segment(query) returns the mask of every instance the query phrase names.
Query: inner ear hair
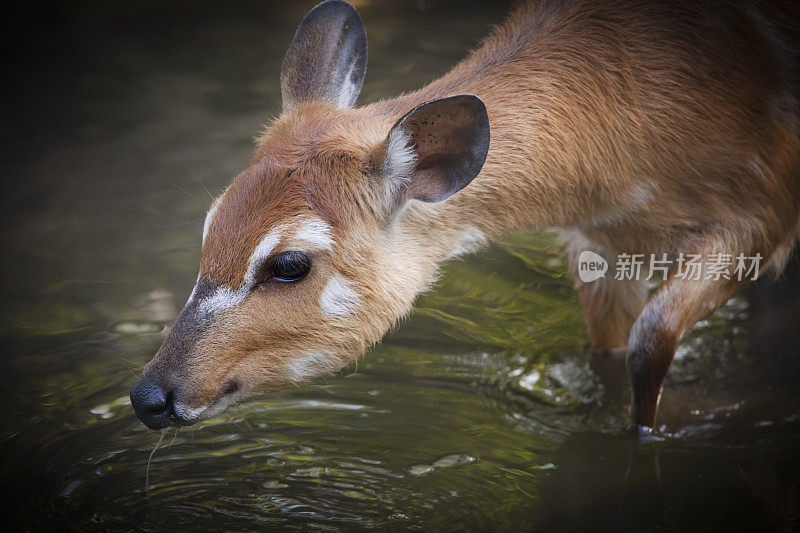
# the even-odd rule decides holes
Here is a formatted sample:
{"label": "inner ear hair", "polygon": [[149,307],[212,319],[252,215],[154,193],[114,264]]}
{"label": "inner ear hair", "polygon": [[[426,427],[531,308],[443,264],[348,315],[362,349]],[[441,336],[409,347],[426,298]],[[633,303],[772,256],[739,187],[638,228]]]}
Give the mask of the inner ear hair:
{"label": "inner ear hair", "polygon": [[476,95],[464,94],[429,101],[413,109],[401,118],[391,129],[386,142],[385,171],[387,195],[396,195],[404,193],[410,198],[426,202],[439,202],[448,198],[466,186],[479,174],[488,152],[490,137],[489,118],[484,104]]}
{"label": "inner ear hair", "polygon": [[304,17],[297,30],[294,38],[285,55],[281,72],[281,89],[284,111],[310,101],[327,101],[342,107],[350,107],[354,105],[361,89],[365,75],[367,56],[366,33],[359,14],[353,6],[343,0],[326,0],[315,7]]}

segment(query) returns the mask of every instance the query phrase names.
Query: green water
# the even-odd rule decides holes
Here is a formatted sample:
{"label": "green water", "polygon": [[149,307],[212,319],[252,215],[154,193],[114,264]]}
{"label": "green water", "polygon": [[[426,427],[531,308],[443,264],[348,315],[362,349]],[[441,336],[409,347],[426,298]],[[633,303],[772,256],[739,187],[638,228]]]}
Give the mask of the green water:
{"label": "green water", "polygon": [[[435,289],[420,298],[411,317],[370,354],[335,377],[275,395],[256,397],[199,426],[167,431],[147,470],[148,458],[160,437],[137,422],[126,396],[191,290],[197,270],[202,221],[211,199],[246,165],[258,127],[279,108],[278,67],[296,24],[313,2],[216,4],[174,2],[64,5],[19,19],[7,49],[3,146],[0,359],[3,417],[0,426],[0,467],[5,521],[23,529],[223,531],[263,529],[584,530],[793,530],[800,527],[800,362],[800,273],[795,265],[781,282],[759,284],[698,325],[681,347],[667,383],[660,421],[674,437],[662,443],[637,444],[622,436],[627,396],[621,363],[591,361],[580,313],[557,241],[548,233],[513,237],[465,260],[449,263]],[[371,51],[361,103],[409,90],[446,71],[505,11],[505,3],[358,1],[367,29]]]}

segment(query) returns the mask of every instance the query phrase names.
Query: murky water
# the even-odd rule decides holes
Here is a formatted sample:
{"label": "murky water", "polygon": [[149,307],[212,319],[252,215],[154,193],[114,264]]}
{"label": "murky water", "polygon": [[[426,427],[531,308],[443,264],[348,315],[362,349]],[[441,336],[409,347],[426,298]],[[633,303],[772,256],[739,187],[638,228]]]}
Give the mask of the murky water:
{"label": "murky water", "polygon": [[[297,22],[313,2],[217,4],[173,2],[61,8],[23,18],[7,52],[2,188],[2,417],[0,441],[4,517],[24,529],[170,530],[327,529],[609,529],[722,530],[766,528],[789,531],[800,527],[800,332],[800,270],[795,266],[779,284],[764,283],[732,300],[712,318],[700,324],[683,344],[668,380],[661,421],[675,437],[663,443],[636,444],[621,435],[627,394],[620,362],[590,362],[585,332],[557,242],[547,234],[514,237],[474,257],[448,265],[436,289],[419,300],[412,317],[371,354],[336,377],[282,393],[250,399],[219,418],[192,428],[167,431],[147,470],[148,458],[159,438],[136,421],[127,399],[128,390],[161,341],[196,276],[202,219],[210,201],[247,162],[258,125],[278,110],[280,61]],[[445,71],[505,10],[503,3],[395,2],[360,1],[371,45],[363,102],[413,88]]]}

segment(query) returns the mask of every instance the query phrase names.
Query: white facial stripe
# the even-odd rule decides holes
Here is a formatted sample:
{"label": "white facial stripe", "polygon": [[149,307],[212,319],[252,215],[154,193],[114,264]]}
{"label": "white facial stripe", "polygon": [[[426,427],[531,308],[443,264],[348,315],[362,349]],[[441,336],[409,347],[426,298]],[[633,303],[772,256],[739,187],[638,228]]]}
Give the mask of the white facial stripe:
{"label": "white facial stripe", "polygon": [[218,287],[214,293],[200,301],[198,305],[198,312],[203,316],[212,315],[241,303],[247,295],[248,291],[248,287],[241,287],[235,291],[225,287]]}
{"label": "white facial stripe", "polygon": [[259,270],[262,266],[264,262],[270,255],[280,241],[284,227],[280,226],[275,228],[267,234],[255,248],[249,259],[247,271],[244,278],[243,288],[248,288],[253,286],[257,281],[255,278]]}
{"label": "white facial stripe", "polygon": [[289,379],[293,382],[300,382],[308,380],[316,376],[326,373],[331,373],[337,371],[340,366],[340,361],[336,358],[319,351],[307,351],[307,352],[291,361],[288,370]]}
{"label": "white facial stripe", "polygon": [[352,281],[334,274],[329,279],[323,290],[319,301],[321,310],[324,315],[333,318],[342,318],[350,316],[358,306],[360,302],[360,295],[355,291]]}
{"label": "white facial stripe", "polygon": [[[248,266],[242,285],[236,289],[225,287],[218,287],[214,293],[200,301],[198,305],[198,314],[205,316],[212,315],[241,303],[247,295],[249,290],[256,284],[259,271],[281,241],[286,231],[286,225],[281,225],[270,231],[258,244],[254,249],[248,261]],[[294,238],[314,248],[326,250],[331,249],[333,242],[330,226],[319,218],[307,218],[302,221],[294,234]],[[342,304],[332,304],[331,308],[342,312],[343,307],[347,308],[358,303],[358,295],[354,293],[355,300],[345,298]],[[208,226],[216,208],[216,201],[207,215],[206,224]],[[189,298],[189,302],[193,301],[196,291],[196,285]],[[334,302],[336,298],[334,294],[330,301]]]}
{"label": "white facial stripe", "polygon": [[[198,303],[198,315],[203,316],[210,316],[239,304],[244,300],[250,289],[256,282],[256,276],[263,263],[270,255],[280,241],[283,227],[279,226],[266,235],[255,248],[248,262],[248,267],[242,285],[235,290],[227,287],[218,287],[211,295],[206,297]],[[196,286],[189,298],[189,303],[195,298]]]}
{"label": "white facial stripe", "polygon": [[294,239],[306,242],[311,244],[317,248],[325,250],[329,250],[332,248],[333,240],[330,226],[322,220],[317,218],[309,218],[302,221],[295,234]]}
{"label": "white facial stripe", "polygon": [[214,200],[205,218],[204,222],[202,238],[203,242],[204,242],[212,221],[215,213],[219,204],[221,196]]}
{"label": "white facial stripe", "polygon": [[387,145],[387,156],[384,164],[386,192],[388,198],[393,199],[401,188],[410,180],[416,161],[417,156],[411,145],[411,139],[409,133],[399,130],[390,134]]}

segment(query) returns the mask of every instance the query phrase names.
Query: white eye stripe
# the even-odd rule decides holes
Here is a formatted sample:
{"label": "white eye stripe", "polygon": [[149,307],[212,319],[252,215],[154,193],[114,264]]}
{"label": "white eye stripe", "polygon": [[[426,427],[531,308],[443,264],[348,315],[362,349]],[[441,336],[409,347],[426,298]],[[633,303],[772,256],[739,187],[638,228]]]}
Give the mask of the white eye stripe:
{"label": "white eye stripe", "polygon": [[[287,232],[287,228],[285,224],[274,228],[257,244],[248,260],[248,266],[241,285],[235,290],[228,287],[219,287],[210,295],[198,302],[198,313],[205,316],[212,315],[241,303],[246,297],[249,291],[258,281],[257,276]],[[307,218],[302,220],[293,235],[293,240],[302,241],[305,245],[300,249],[313,249],[328,250],[332,249],[333,239],[330,226],[319,218]],[[207,215],[204,231],[204,237],[207,232],[214,215],[218,201],[215,202]],[[189,298],[189,303],[195,299],[196,285]]]}
{"label": "white eye stripe", "polygon": [[302,221],[294,235],[294,239],[304,241],[313,245],[320,249],[329,250],[332,248],[333,240],[330,226],[325,222],[317,218],[309,218]]}
{"label": "white eye stripe", "polygon": [[[245,275],[243,287],[252,287],[257,281],[256,276],[282,239],[287,227],[283,225],[275,228],[266,235],[254,250],[249,259],[247,271]],[[331,249],[333,241],[329,225],[320,219],[310,218],[302,221],[293,236],[295,240],[300,240],[312,245],[316,248],[327,250]]]}
{"label": "white eye stripe", "polygon": [[[248,261],[248,268],[245,274],[243,282],[238,289],[233,289],[223,286],[218,288],[210,295],[198,302],[198,315],[208,317],[239,304],[245,299],[250,288],[255,285],[258,271],[280,241],[283,228],[279,227],[274,229],[263,238],[255,248]],[[188,299],[190,303],[195,297],[197,285]]]}
{"label": "white eye stripe", "polygon": [[242,287],[247,288],[252,287],[257,281],[256,276],[264,263],[272,253],[275,247],[279,244],[284,228],[281,225],[268,233],[255,248],[249,259],[248,266]]}

